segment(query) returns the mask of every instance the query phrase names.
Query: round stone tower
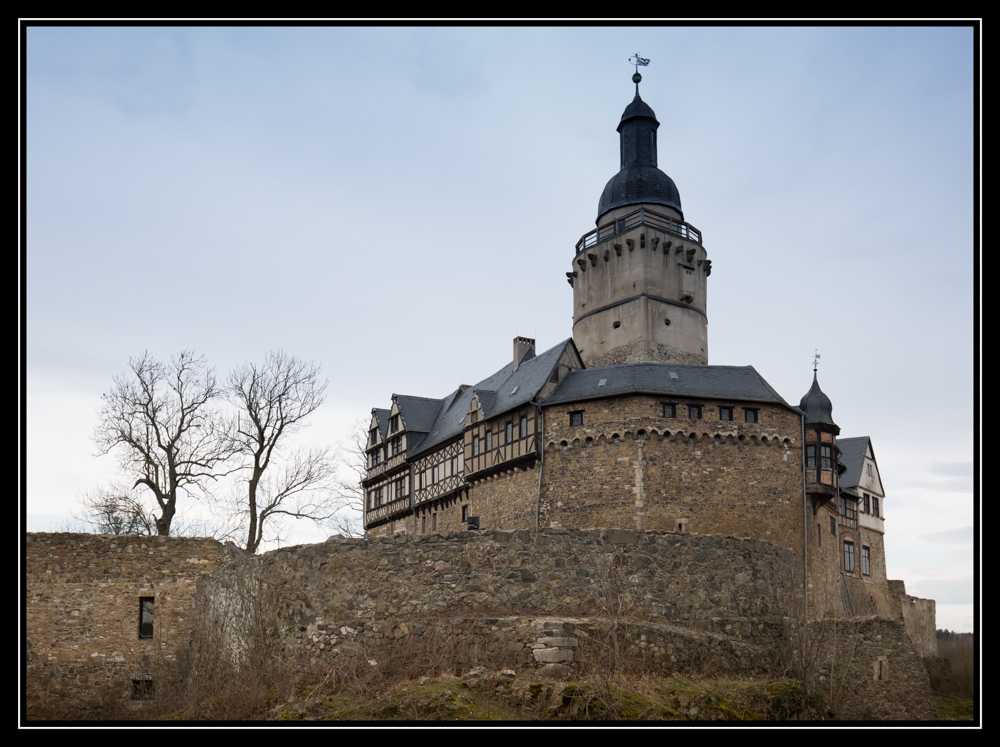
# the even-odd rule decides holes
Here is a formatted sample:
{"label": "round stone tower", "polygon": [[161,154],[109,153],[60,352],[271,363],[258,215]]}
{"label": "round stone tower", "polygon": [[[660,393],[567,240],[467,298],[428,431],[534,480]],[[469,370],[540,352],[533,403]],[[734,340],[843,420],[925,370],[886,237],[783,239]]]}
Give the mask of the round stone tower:
{"label": "round stone tower", "polygon": [[657,131],[659,124],[651,107],[639,97],[637,80],[635,97],[625,110],[617,129],[620,136],[620,170],[606,184],[598,203],[597,227],[578,240],[572,271],[566,274],[574,290],[574,340],[587,367],[640,362],[708,363],[706,299],[707,280],[711,267],[698,230],[683,220],[679,191],[671,178],[657,167]]}

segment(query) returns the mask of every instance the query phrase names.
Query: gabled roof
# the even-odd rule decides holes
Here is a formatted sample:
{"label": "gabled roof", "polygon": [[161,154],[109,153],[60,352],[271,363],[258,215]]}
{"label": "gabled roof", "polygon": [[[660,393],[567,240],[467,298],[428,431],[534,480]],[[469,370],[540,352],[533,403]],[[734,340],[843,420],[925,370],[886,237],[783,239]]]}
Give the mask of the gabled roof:
{"label": "gabled roof", "polygon": [[446,400],[394,394],[393,399],[397,406],[401,417],[403,429],[407,434],[407,452],[417,449],[430,431],[436,418]]}
{"label": "gabled roof", "polygon": [[373,407],[372,412],[376,419],[377,426],[379,431],[380,439],[384,442],[387,432],[387,426],[390,413],[390,409],[374,408]]}
{"label": "gabled roof", "polygon": [[798,412],[797,408],[792,407],[768,384],[752,366],[728,366],[686,365],[662,363],[637,363],[578,370],[567,373],[543,404],[546,405],[628,394],[646,394],[771,403],[781,405]]}
{"label": "gabled roof", "polygon": [[[438,403],[438,407],[427,429],[427,435],[416,441],[409,436],[407,452],[409,457],[432,448],[456,437],[462,433],[472,398],[475,394],[483,413],[484,420],[531,402],[540,389],[544,386],[568,345],[572,344],[571,337],[539,355],[524,354],[516,371],[512,361],[477,384],[464,390],[460,388],[442,400],[428,400],[424,398],[407,398],[413,400]],[[404,423],[408,433],[414,430],[404,414]],[[402,395],[394,395],[399,404]]]}
{"label": "gabled roof", "polygon": [[853,488],[860,485],[865,459],[870,443],[870,438],[866,436],[849,438],[838,438],[836,443],[841,452],[839,461],[847,468],[840,478],[840,485],[844,488]]}

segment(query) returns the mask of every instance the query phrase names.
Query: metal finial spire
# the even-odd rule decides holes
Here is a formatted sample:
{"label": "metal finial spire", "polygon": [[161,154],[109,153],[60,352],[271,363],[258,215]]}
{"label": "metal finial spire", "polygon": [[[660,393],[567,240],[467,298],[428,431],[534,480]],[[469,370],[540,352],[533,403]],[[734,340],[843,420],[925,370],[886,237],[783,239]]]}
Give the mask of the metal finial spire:
{"label": "metal finial spire", "polygon": [[642,78],[642,77],[638,72],[638,66],[648,66],[650,59],[641,57],[638,53],[636,53],[628,59],[630,63],[634,64],[635,68],[635,72],[633,76],[633,81],[636,85],[636,94],[638,97],[638,85]]}
{"label": "metal finial spire", "polygon": [[814,368],[814,373],[817,373],[818,363],[821,357],[818,353],[818,350],[814,349],[814,362],[813,360]]}

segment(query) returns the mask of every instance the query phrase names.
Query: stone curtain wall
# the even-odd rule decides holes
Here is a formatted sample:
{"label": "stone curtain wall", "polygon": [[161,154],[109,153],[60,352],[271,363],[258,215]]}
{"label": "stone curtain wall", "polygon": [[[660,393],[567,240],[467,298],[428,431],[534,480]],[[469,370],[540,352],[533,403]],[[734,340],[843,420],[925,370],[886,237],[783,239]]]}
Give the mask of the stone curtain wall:
{"label": "stone curtain wall", "polygon": [[932,657],[937,655],[936,619],[936,600],[915,597],[906,594],[904,580],[888,580],[890,601],[896,614],[904,623],[912,644],[923,657]]}
{"label": "stone curtain wall", "polygon": [[[140,676],[159,657],[172,658],[177,648],[187,646],[192,628],[197,579],[213,570],[226,555],[222,545],[213,539],[166,537],[133,537],[62,533],[33,533],[26,536],[26,665],[27,703],[29,716],[52,718],[97,716],[103,698],[121,696],[133,678]],[[139,610],[141,597],[154,597],[153,637],[139,639]]]}
{"label": "stone curtain wall", "polygon": [[832,693],[832,708],[838,718],[864,721],[934,719],[935,712],[929,678],[920,655],[912,646],[905,629],[899,622],[877,618],[831,619],[809,622],[810,637],[819,644],[813,665],[811,680],[829,699]]}
{"label": "stone curtain wall", "polygon": [[[537,666],[549,663],[531,654],[539,646],[532,619],[550,616],[610,616],[628,620],[674,623],[747,641],[761,635],[772,643],[781,609],[792,596],[795,574],[793,553],[763,542],[724,536],[634,532],[627,530],[547,530],[538,532],[523,530],[397,536],[370,540],[340,540],[273,551],[259,559],[267,582],[281,589],[280,610],[289,650],[324,657],[365,644],[367,653],[425,629],[429,618],[450,616],[456,620],[493,620],[486,628],[501,648],[513,646],[521,658]],[[236,565],[206,581],[205,594],[213,594],[211,588],[233,588],[234,582],[225,575],[240,572]],[[522,617],[522,623],[497,627],[496,619]]]}

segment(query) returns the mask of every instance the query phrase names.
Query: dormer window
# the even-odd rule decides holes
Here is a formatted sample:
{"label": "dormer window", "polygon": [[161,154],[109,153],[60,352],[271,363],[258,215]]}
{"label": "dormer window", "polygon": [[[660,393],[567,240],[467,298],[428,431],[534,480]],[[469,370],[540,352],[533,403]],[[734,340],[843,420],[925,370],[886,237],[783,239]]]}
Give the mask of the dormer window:
{"label": "dormer window", "polygon": [[400,429],[400,417],[397,413],[397,415],[393,415],[390,419],[389,432],[394,433]]}

